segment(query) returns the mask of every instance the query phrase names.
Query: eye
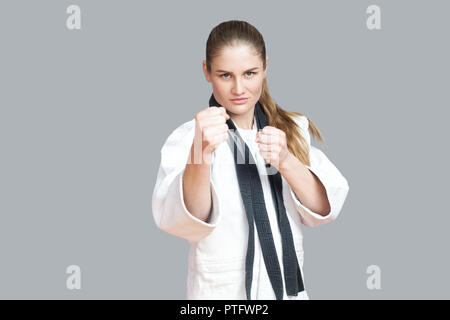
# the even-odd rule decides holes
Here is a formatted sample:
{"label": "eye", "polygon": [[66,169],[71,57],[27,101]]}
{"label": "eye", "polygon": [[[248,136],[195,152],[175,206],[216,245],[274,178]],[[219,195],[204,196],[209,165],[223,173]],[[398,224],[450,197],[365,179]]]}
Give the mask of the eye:
{"label": "eye", "polygon": [[[251,77],[255,74],[257,73],[255,72],[253,72],[249,71],[245,73],[249,79]],[[222,78],[229,79],[229,77],[226,77],[230,75],[229,73],[226,73],[221,75]],[[249,76],[247,75],[250,74]]]}

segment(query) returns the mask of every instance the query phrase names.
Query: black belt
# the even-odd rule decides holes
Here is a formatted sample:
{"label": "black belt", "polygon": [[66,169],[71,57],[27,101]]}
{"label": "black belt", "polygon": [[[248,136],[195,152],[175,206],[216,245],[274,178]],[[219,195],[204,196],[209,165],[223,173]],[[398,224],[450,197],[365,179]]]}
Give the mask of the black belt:
{"label": "black belt", "polygon": [[[264,195],[256,162],[231,119],[226,121],[229,128],[229,137],[228,141],[233,150],[235,166],[240,190],[248,221],[249,232],[245,271],[246,275],[245,281],[247,300],[251,300],[251,286],[253,274],[254,250],[254,222],[256,226],[267,272],[277,300],[283,300],[283,292],[282,277],[269,220],[265,204]],[[275,170],[276,174],[268,174],[272,195],[277,215],[277,219],[282,241],[284,276],[287,295],[296,296],[304,289],[301,272],[297,259],[291,230],[283,200],[281,174],[269,164],[265,163],[266,170]],[[266,116],[259,102],[256,102],[254,115],[257,123],[258,131],[268,125]],[[209,103],[210,107],[216,106],[221,107],[212,93]]]}

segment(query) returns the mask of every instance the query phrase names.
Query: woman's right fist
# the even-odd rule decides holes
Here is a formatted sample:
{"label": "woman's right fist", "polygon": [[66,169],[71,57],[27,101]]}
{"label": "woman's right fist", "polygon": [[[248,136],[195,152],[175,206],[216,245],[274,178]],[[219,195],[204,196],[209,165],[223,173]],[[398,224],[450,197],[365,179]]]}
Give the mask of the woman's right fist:
{"label": "woman's right fist", "polygon": [[228,126],[226,122],[230,117],[226,112],[225,107],[209,107],[197,113],[195,117],[195,121],[196,125],[194,141],[196,152],[201,148],[201,152],[203,159],[209,161],[213,152],[222,142],[226,141],[228,133]]}

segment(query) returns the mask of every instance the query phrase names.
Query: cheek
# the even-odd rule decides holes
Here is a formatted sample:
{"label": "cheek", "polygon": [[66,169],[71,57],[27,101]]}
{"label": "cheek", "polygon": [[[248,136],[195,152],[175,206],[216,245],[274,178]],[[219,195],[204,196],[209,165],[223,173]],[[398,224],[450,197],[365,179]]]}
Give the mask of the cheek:
{"label": "cheek", "polygon": [[254,81],[248,84],[247,89],[248,90],[253,94],[251,95],[255,97],[260,95],[262,91],[263,82],[262,80],[258,81]]}
{"label": "cheek", "polygon": [[230,88],[228,84],[222,81],[214,80],[214,82],[212,84],[214,92],[217,93],[218,96],[225,97],[227,96],[229,91],[230,91]]}

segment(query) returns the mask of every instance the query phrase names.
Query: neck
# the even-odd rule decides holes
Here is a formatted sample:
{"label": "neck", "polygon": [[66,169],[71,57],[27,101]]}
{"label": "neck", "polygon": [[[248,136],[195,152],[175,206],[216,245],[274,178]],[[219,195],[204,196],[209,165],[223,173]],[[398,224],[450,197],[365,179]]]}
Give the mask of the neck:
{"label": "neck", "polygon": [[252,108],[247,114],[243,114],[239,115],[229,113],[231,118],[238,128],[246,130],[249,130],[253,128],[254,116],[254,109]]}

